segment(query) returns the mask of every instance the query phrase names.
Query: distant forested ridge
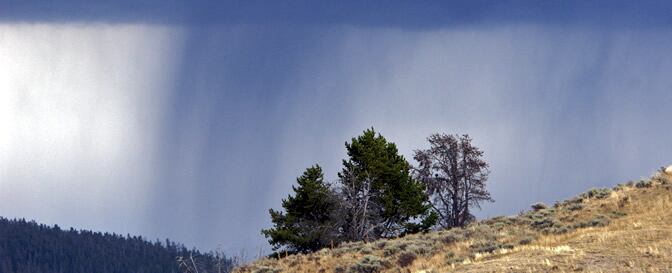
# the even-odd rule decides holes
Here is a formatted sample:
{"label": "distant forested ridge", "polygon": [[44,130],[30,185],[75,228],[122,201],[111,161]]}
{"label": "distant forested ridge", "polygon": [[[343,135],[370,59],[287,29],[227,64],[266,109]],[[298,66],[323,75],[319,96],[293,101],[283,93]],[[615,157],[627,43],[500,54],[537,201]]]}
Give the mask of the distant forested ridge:
{"label": "distant forested ridge", "polygon": [[23,219],[11,220],[0,217],[0,273],[176,273],[181,271],[176,260],[178,256],[187,257],[194,257],[194,263],[203,269],[199,272],[229,272],[234,264],[232,260],[220,254],[202,253],[196,250],[188,250],[182,245],[167,240],[163,242],[150,242],[139,236],[124,236],[116,234],[69,229],[64,231],[57,226],[48,226]]}

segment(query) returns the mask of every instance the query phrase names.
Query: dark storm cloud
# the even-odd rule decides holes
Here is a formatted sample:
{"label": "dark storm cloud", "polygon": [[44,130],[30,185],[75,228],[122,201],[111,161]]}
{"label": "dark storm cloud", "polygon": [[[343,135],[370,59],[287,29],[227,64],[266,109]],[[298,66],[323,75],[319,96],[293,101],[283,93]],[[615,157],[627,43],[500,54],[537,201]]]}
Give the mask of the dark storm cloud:
{"label": "dark storm cloud", "polygon": [[155,0],[133,1],[124,0],[107,2],[79,0],[63,1],[37,1],[3,0],[0,4],[0,19],[7,21],[90,22],[133,22],[169,24],[273,24],[312,25],[345,25],[377,27],[424,28],[438,28],[455,25],[466,25],[476,23],[493,23],[601,24],[612,26],[659,26],[672,24],[672,5],[667,1],[497,1],[488,0],[466,1],[396,1],[388,2],[366,1],[312,1],[304,0],[282,1],[213,1],[205,0],[187,1],[175,0],[161,1]]}

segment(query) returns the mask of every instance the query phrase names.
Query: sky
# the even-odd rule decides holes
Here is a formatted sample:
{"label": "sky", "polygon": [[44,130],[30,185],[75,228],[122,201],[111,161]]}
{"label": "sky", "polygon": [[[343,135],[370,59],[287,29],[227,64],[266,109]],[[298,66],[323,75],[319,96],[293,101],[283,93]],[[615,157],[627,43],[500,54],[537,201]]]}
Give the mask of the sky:
{"label": "sky", "polygon": [[663,1],[430,1],[416,2],[336,1],[332,3],[312,1],[117,1],[109,4],[89,1],[0,1],[0,216],[29,218],[45,224],[170,239],[205,250],[220,249],[232,255],[264,253],[271,249],[259,231],[271,226],[268,208],[278,208],[303,170],[317,162],[324,167],[327,180],[335,181],[346,153],[344,143],[372,126],[395,144],[413,165],[413,150],[427,148],[426,137],[435,132],[470,134],[490,165],[488,187],[495,201],[476,212],[478,218],[515,214],[537,201],[552,203],[595,187],[606,187],[648,176],[661,166],[672,164],[672,76],[672,5]]}

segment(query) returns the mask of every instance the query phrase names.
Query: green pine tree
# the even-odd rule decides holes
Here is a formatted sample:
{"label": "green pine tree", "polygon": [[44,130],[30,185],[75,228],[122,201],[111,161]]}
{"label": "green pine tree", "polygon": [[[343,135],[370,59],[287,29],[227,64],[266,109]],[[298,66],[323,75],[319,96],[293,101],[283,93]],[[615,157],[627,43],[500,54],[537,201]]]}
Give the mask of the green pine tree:
{"label": "green pine tree", "polygon": [[338,210],[338,201],[329,185],[324,182],[322,169],[318,164],[307,169],[297,180],[298,186],[293,186],[294,195],[282,200],[282,206],[286,212],[276,211],[272,209],[269,210],[274,227],[270,229],[261,230],[263,234],[276,251],[282,249],[289,252],[311,252],[333,244],[337,236],[337,227],[332,220],[334,215]]}
{"label": "green pine tree", "polygon": [[399,155],[395,144],[388,141],[372,128],[364,131],[363,135],[352,139],[351,143],[345,143],[349,159],[343,161],[343,170],[339,173],[341,194],[343,199],[344,211],[343,234],[346,240],[363,240],[397,236],[407,233],[425,230],[432,226],[436,220],[436,215],[431,215],[423,185],[410,176],[410,165],[403,156]]}

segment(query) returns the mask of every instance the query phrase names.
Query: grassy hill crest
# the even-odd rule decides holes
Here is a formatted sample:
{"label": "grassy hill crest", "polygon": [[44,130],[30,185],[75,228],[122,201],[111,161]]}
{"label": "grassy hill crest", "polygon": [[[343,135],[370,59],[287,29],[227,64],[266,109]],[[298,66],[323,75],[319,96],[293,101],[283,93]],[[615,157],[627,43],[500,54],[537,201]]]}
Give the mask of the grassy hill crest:
{"label": "grassy hill crest", "polygon": [[649,178],[618,185],[614,188],[592,189],[571,199],[550,206],[540,203],[532,205],[532,209],[515,216],[502,216],[476,222],[465,227],[411,235],[401,238],[368,242],[347,243],[332,249],[323,249],[315,253],[291,255],[278,259],[266,258],[236,268],[234,272],[244,273],[279,272],[326,272],[358,273],[383,272],[617,272],[672,272],[672,174],[662,169]]}

